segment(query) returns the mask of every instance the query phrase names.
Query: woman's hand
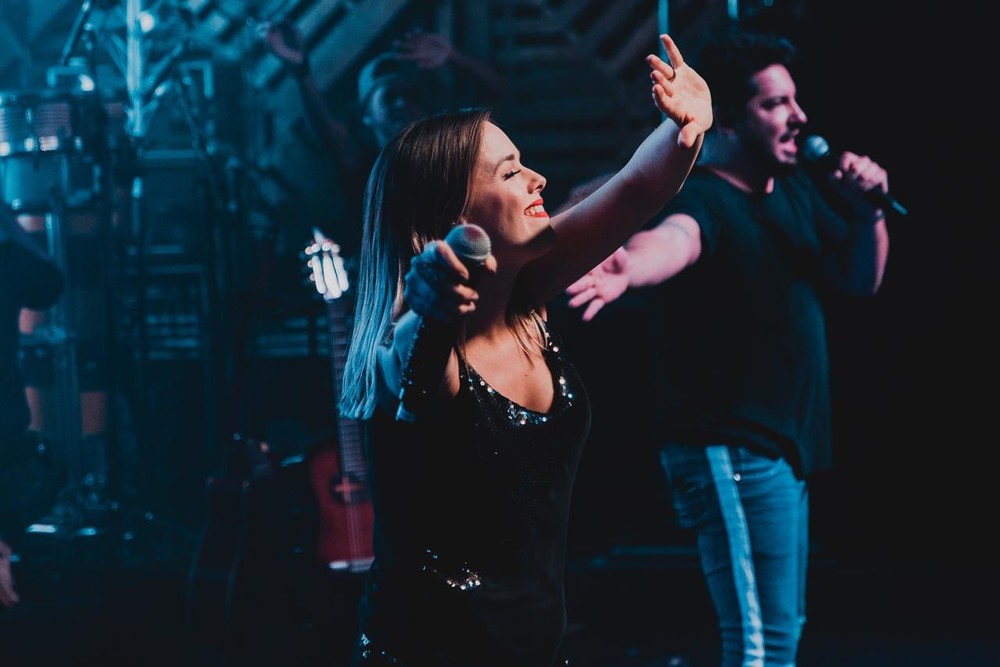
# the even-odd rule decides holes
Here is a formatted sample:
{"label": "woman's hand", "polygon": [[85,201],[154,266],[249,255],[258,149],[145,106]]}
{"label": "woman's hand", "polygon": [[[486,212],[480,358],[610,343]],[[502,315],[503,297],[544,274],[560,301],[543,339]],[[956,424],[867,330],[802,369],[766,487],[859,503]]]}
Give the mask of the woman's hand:
{"label": "woman's hand", "polygon": [[686,64],[680,51],[670,36],[662,33],[660,39],[665,49],[669,63],[654,55],[647,56],[646,60],[652,69],[650,77],[653,82],[652,93],[654,101],[658,108],[675,122],[681,129],[678,139],[678,145],[687,148],[694,146],[698,137],[711,127],[713,120],[712,101],[708,84],[695,70]]}
{"label": "woman's hand", "polygon": [[[426,245],[423,251],[411,259],[410,268],[404,277],[404,297],[411,310],[422,316],[442,321],[453,321],[475,310],[479,294],[468,282],[471,276],[468,269],[445,241],[432,241]],[[485,271],[492,273],[496,271],[496,259],[491,255],[485,262]]]}

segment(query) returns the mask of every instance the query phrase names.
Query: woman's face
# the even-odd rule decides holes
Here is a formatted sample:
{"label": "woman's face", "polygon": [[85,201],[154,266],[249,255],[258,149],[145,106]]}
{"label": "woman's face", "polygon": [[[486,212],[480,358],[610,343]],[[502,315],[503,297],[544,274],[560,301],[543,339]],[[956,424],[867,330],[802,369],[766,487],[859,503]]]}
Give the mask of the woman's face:
{"label": "woman's face", "polygon": [[485,123],[480,153],[473,176],[469,203],[463,221],[481,226],[490,237],[493,254],[509,258],[509,253],[502,253],[506,249],[523,250],[527,247],[531,252],[525,259],[538,255],[538,249],[544,249],[551,229],[541,194],[546,182],[543,176],[520,163],[520,153],[505,133],[493,123]]}

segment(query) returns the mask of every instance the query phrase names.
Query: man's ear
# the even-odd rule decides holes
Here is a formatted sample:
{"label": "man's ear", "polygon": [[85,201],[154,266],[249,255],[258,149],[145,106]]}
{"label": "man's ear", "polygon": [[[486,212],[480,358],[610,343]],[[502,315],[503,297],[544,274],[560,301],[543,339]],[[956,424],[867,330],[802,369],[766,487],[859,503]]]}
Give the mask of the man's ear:
{"label": "man's ear", "polygon": [[731,137],[737,133],[736,127],[731,124],[719,124],[713,129],[717,129],[720,134],[727,137]]}
{"label": "man's ear", "polygon": [[731,108],[718,108],[714,110],[714,124],[720,128],[732,129],[734,124],[738,121],[738,116],[737,111]]}
{"label": "man's ear", "polygon": [[370,114],[366,112],[363,114],[361,119],[363,124],[367,127],[371,128],[374,124],[374,120]]}

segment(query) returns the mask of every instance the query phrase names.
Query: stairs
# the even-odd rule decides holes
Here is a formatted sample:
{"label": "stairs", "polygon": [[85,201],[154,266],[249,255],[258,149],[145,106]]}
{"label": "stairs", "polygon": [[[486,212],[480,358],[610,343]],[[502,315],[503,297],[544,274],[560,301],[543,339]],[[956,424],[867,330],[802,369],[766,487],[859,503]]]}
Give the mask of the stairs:
{"label": "stairs", "polygon": [[548,177],[548,200],[558,205],[571,187],[605,171],[617,169],[658,121],[658,114],[649,97],[648,69],[643,56],[659,50],[656,3],[628,0],[507,0],[490,2],[492,61],[506,74],[512,94],[510,100],[498,110],[498,118],[521,149],[525,162]]}
{"label": "stairs", "polygon": [[[354,78],[361,63],[377,48],[388,43],[405,20],[448,35],[456,47],[491,64],[506,78],[510,94],[495,107],[495,117],[519,146],[528,164],[548,177],[549,201],[557,207],[572,186],[620,166],[660,118],[649,98],[649,80],[644,55],[659,51],[658,4],[642,0],[503,0],[426,2],[394,0],[283,2],[284,14],[295,21],[308,40],[313,69],[337,116],[353,112]],[[249,54],[249,79],[267,114],[275,119],[274,144],[262,146],[262,158],[280,170],[298,171],[305,156],[302,148],[288,145],[303,140],[303,134],[290,131],[303,121],[295,85],[272,55],[256,50]]]}
{"label": "stairs", "polygon": [[[573,185],[620,166],[660,117],[650,100],[646,53],[659,52],[660,13],[667,3],[642,0],[280,0],[139,0],[139,7],[158,13],[159,23],[145,38],[145,72],[153,72],[179,37],[191,44],[194,55],[217,62],[219,86],[216,124],[244,146],[222,147],[264,171],[283,176],[309,190],[322,178],[302,181],[298,174],[315,174],[324,157],[312,142],[295,82],[267,49],[260,34],[265,22],[282,16],[295,22],[306,38],[315,76],[336,117],[355,121],[354,81],[361,64],[403,30],[415,25],[446,34],[459,49],[489,63],[506,77],[510,95],[495,106],[495,116],[521,149],[527,163],[549,178],[549,201],[556,206]],[[0,57],[0,72],[13,69],[21,51],[32,50],[34,68],[54,66],[80,3],[56,0],[34,10],[28,18],[28,32]],[[102,49],[120,62],[124,53],[126,8],[137,0],[94,0],[92,15]],[[710,12],[681,7],[677,17],[693,25]],[[44,54],[36,53],[42,32],[55,35]],[[17,23],[9,20],[0,23],[0,33]],[[169,115],[175,112],[160,108],[156,114]]]}

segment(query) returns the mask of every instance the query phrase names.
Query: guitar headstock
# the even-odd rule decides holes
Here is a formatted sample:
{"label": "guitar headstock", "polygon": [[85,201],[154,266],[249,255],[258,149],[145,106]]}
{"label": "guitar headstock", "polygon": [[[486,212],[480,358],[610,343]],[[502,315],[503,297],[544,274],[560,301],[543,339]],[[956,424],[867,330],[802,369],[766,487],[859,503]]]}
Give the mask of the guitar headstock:
{"label": "guitar headstock", "polygon": [[348,277],[344,261],[340,254],[340,246],[328,238],[317,228],[313,228],[313,241],[304,248],[304,253],[307,259],[306,267],[309,272],[309,279],[313,284],[319,294],[329,303],[342,297],[349,287]]}

